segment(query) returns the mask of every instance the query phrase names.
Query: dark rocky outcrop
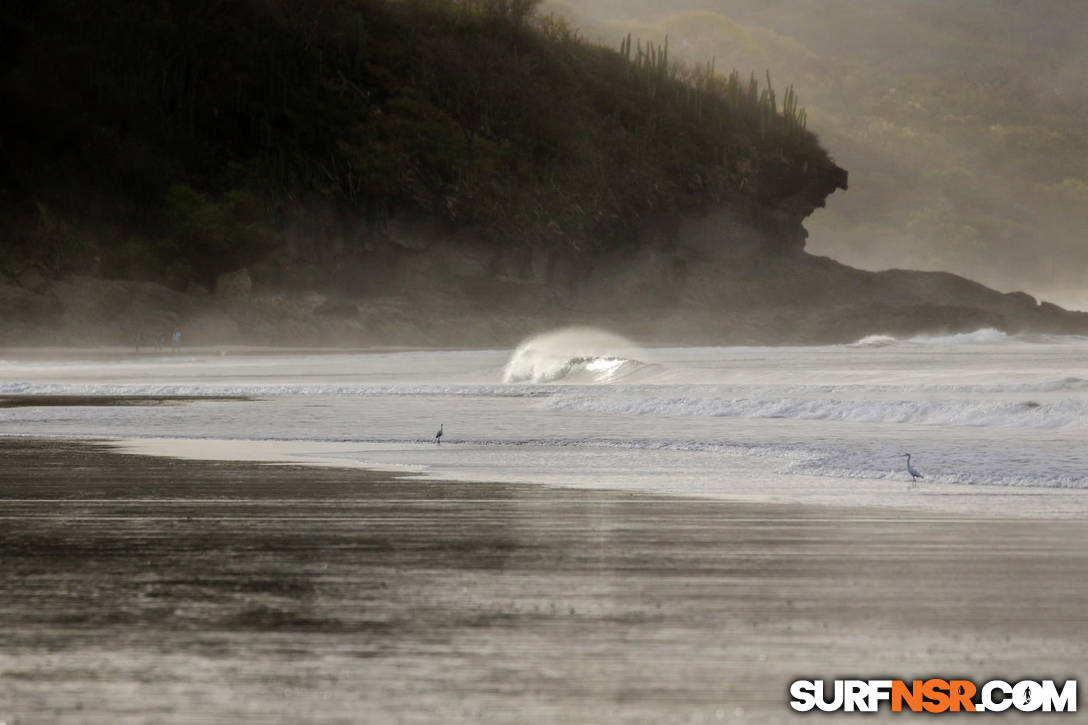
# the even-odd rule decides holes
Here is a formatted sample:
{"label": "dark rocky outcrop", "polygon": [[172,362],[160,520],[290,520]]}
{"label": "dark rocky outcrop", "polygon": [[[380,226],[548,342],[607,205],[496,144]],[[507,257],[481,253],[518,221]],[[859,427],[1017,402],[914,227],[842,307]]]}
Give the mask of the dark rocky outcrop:
{"label": "dark rocky outcrop", "polygon": [[[52,283],[38,292],[0,283],[0,345],[165,345],[174,329],[182,332],[185,345],[222,344],[360,346],[372,345],[455,346],[512,345],[530,332],[553,325],[590,324],[605,326],[649,343],[748,344],[849,343],[871,334],[955,333],[991,328],[1013,333],[1088,334],[1088,313],[1068,311],[1022,293],[1004,294],[949,273],[897,270],[867,272],[804,253],[771,254],[754,242],[747,253],[713,257],[692,237],[690,246],[677,241],[671,248],[645,247],[623,259],[590,258],[551,279],[546,274],[506,275],[485,271],[486,265],[459,268],[448,261],[457,248],[429,257],[422,251],[400,260],[386,271],[406,291],[391,296],[333,297],[318,293],[257,293],[247,300],[229,296],[179,293],[156,284],[74,277]],[[758,242],[754,230],[733,224],[734,233],[744,228]]]}
{"label": "dark rocky outcrop", "polygon": [[10,72],[0,73],[0,148],[0,345],[161,345],[179,330],[184,344],[357,345],[505,345],[545,326],[577,323],[607,326],[646,342],[723,344],[845,342],[870,334],[994,329],[1088,334],[1088,314],[1069,312],[1021,293],[1003,294],[951,274],[898,271],[866,272],[806,254],[804,220],[848,180],[792,105],[777,104],[772,86],[712,75],[697,84],[663,59],[651,68],[639,57],[586,43],[559,22],[496,24],[479,3],[343,0],[285,5],[275,2],[186,4],[48,1],[16,4],[8,30]]}

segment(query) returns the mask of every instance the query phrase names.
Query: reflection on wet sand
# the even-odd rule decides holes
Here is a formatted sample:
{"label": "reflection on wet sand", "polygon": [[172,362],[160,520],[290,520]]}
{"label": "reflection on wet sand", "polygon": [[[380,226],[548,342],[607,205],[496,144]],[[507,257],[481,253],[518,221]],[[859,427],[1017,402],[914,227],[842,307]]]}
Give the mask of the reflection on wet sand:
{"label": "reflection on wet sand", "polygon": [[358,470],[191,461],[121,455],[94,444],[7,439],[0,471],[0,720],[11,723],[516,721],[521,722],[772,722],[789,719],[787,685],[797,677],[957,674],[978,681],[998,676],[1074,676],[1088,664],[1083,608],[1088,561],[1088,523],[969,519],[876,510],[737,503],[531,486],[418,481]]}

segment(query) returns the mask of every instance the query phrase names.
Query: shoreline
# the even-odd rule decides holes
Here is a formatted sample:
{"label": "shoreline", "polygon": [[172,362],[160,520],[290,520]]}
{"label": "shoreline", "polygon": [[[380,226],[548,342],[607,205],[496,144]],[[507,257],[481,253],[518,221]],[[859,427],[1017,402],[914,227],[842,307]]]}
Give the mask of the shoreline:
{"label": "shoreline", "polygon": [[[360,460],[345,454],[385,453],[381,444],[347,441],[165,437],[77,437],[65,435],[5,434],[0,435],[0,447],[7,441],[30,441],[92,444],[125,456],[175,459],[189,462],[352,470],[433,484],[472,484],[484,486],[528,486],[560,491],[659,497],[727,504],[811,507],[815,509],[838,510],[954,520],[1086,522],[1084,503],[1088,492],[1074,488],[953,484],[920,482],[912,484],[884,479],[847,479],[854,484],[865,484],[885,490],[885,503],[875,504],[870,498],[852,502],[848,495],[818,496],[805,491],[813,479],[826,485],[831,479],[795,474],[786,478],[802,491],[792,496],[776,492],[761,494],[743,490],[723,490],[718,492],[678,491],[660,488],[652,481],[620,488],[613,485],[590,486],[581,482],[569,484],[548,480],[514,479],[507,475],[478,472],[468,475],[418,462],[392,463],[371,458]],[[182,405],[192,402],[249,400],[245,398],[190,398],[183,396],[138,396],[137,401],[121,395],[115,405]],[[427,452],[432,448],[429,441],[423,439],[396,445]],[[5,401],[21,396],[0,396],[0,409],[11,407]],[[458,443],[452,440],[445,447],[458,447]],[[63,405],[81,405],[77,400]]]}
{"label": "shoreline", "polygon": [[791,679],[844,676],[1074,677],[1088,667],[1088,639],[1081,604],[1088,593],[1088,521],[976,520],[798,505],[709,500],[615,491],[433,481],[354,469],[200,461],[121,455],[102,443],[0,438],[0,571],[0,719],[9,722],[523,722],[783,722],[792,720],[785,693]]}
{"label": "shoreline", "polygon": [[[620,488],[611,485],[589,486],[581,482],[569,485],[551,480],[531,480],[481,472],[470,475],[421,463],[392,463],[348,457],[344,454],[381,453],[380,445],[353,441],[302,441],[148,437],[105,440],[101,441],[124,455],[176,458],[185,460],[343,468],[406,476],[424,482],[539,486],[550,489],[668,497],[693,501],[814,507],[819,509],[881,512],[888,515],[899,513],[961,520],[1016,521],[1084,521],[1088,492],[1079,489],[931,483],[921,482],[914,484],[883,479],[848,479],[851,485],[865,484],[886,491],[884,504],[871,503],[872,496],[856,502],[846,495],[761,493],[731,489],[711,493],[662,489],[654,480]],[[813,480],[825,485],[837,480],[797,474],[786,477],[786,482],[807,490]],[[430,441],[420,440],[405,445],[427,452],[431,447]],[[445,447],[455,447],[460,444],[451,440]]]}

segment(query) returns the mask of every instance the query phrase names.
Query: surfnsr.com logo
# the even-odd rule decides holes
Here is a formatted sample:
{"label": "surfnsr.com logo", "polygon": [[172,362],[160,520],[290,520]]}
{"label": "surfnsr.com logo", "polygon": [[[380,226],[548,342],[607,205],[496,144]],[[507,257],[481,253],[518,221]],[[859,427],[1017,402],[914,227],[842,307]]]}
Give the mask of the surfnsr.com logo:
{"label": "surfnsr.com logo", "polygon": [[968,680],[949,680],[932,678],[925,680],[833,680],[797,680],[790,685],[790,705],[795,711],[852,712],[875,712],[886,705],[893,712],[920,712],[935,713],[958,712],[1003,712],[1011,709],[1022,712],[1077,712],[1077,680],[1067,680],[1060,687],[1052,680],[1008,682],[1001,680],[992,680],[978,685]]}

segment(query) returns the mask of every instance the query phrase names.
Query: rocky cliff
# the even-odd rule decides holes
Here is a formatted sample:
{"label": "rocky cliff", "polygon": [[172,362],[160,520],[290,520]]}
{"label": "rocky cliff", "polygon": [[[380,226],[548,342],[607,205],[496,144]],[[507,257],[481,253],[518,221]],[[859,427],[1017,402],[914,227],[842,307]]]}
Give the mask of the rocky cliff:
{"label": "rocky cliff", "polygon": [[17,5],[1,22],[5,43],[0,93],[0,255],[0,345],[156,345],[177,330],[185,344],[460,345],[510,344],[540,327],[578,322],[608,326],[647,342],[727,344],[848,341],[868,334],[966,330],[986,326],[1012,331],[1088,332],[1086,318],[1021,295],[1004,295],[950,275],[856,270],[805,254],[805,219],[848,181],[809,129],[795,93],[762,79],[676,65],[665,48],[626,39],[618,51],[595,46],[555,19],[510,14],[504,0],[326,0],[320,3],[245,2],[197,4],[45,0]]}
{"label": "rocky cliff", "polygon": [[466,238],[416,235],[413,244],[357,264],[372,263],[369,275],[384,278],[387,294],[352,295],[311,290],[296,292],[253,290],[247,269],[221,276],[214,292],[180,293],[155,283],[112,281],[76,275],[60,280],[0,280],[0,345],[117,345],[150,348],[166,346],[174,330],[181,332],[183,345],[466,346],[513,345],[531,331],[567,324],[603,325],[649,344],[806,344],[851,342],[875,333],[903,337],[923,333],[950,333],[992,328],[1012,333],[1088,334],[1088,313],[1068,311],[1020,292],[1004,294],[952,274],[902,270],[860,271],[796,248],[805,233],[801,225],[786,227],[782,208],[721,208],[703,218],[672,222],[649,241],[620,253],[557,257],[543,253],[516,258],[498,255]]}

